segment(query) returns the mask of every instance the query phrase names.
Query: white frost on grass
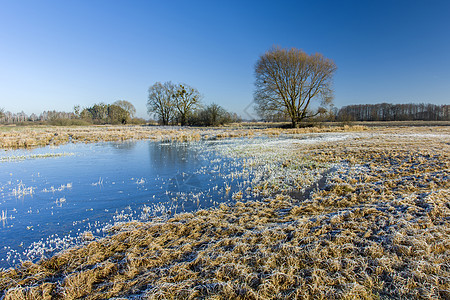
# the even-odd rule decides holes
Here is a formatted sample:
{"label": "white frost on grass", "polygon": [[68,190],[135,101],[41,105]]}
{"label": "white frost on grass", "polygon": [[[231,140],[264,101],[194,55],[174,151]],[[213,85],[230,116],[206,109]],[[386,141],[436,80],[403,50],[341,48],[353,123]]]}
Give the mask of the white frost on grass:
{"label": "white frost on grass", "polygon": [[[329,166],[325,165],[318,165],[307,159],[299,160],[297,154],[300,145],[342,140],[353,138],[353,134],[342,133],[338,134],[313,134],[250,139],[244,138],[216,141],[189,142],[189,147],[198,152],[199,156],[209,162],[206,167],[202,167],[192,174],[182,174],[176,177],[177,181],[160,178],[161,188],[169,188],[163,198],[156,202],[150,199],[148,203],[134,209],[130,207],[123,209],[117,209],[112,217],[111,223],[93,224],[87,222],[81,231],[87,230],[99,233],[106,228],[115,224],[137,220],[145,221],[158,217],[166,218],[173,214],[219,205],[222,197],[223,201],[232,200],[250,200],[268,196],[272,193],[306,189],[321,178],[322,174]],[[65,249],[81,240],[67,236],[62,243],[48,245],[47,241],[32,245],[21,255],[17,254],[9,256],[15,259],[20,257],[37,258],[51,252]],[[61,191],[72,187],[71,182],[56,188],[52,187],[46,191]],[[142,185],[146,183],[146,178],[132,178],[135,184]],[[92,186],[103,186],[103,179],[99,178]],[[195,183],[196,175],[202,187],[197,187]],[[62,204],[65,198],[58,198],[57,203]],[[209,185],[204,180],[213,180],[213,184]],[[224,183],[218,185],[214,182]],[[177,188],[182,185],[182,189]]]}
{"label": "white frost on grass", "polygon": [[44,154],[40,154],[20,155],[14,155],[2,157],[0,157],[0,162],[20,161],[25,160],[34,159],[51,158],[56,157],[71,156],[75,154],[73,153],[45,153]]}
{"label": "white frost on grass", "polygon": [[103,184],[103,179],[100,177],[98,181],[91,184],[93,186],[102,186]]}
{"label": "white frost on grass", "polygon": [[8,219],[14,219],[15,217],[11,215],[8,216],[8,212],[7,210],[3,211],[2,209],[0,219],[2,221],[4,221]]}
{"label": "white frost on grass", "polygon": [[12,195],[16,197],[23,197],[26,195],[32,195],[34,192],[35,188],[33,187],[26,187],[25,184],[24,185],[22,181],[20,181],[17,187],[12,189]]}
{"label": "white frost on grass", "polygon": [[45,188],[41,191],[44,192],[50,192],[54,193],[55,192],[59,192],[63,191],[67,189],[71,189],[72,187],[72,183],[69,183],[65,184],[64,186],[64,184],[57,188],[56,188],[53,186],[52,186],[49,188]]}
{"label": "white frost on grass", "polygon": [[386,134],[392,137],[400,137],[404,138],[407,137],[412,139],[421,138],[431,138],[436,140],[447,139],[447,140],[450,139],[450,134],[442,133],[433,133],[435,132],[425,133],[421,132],[421,133],[395,133]]}
{"label": "white frost on grass", "polygon": [[[355,138],[357,135],[353,133],[332,133],[328,134],[315,134],[295,135],[273,138],[243,139],[235,140],[229,143],[219,144],[214,145],[213,149],[223,156],[233,159],[239,163],[242,169],[223,175],[227,180],[232,182],[237,179],[241,181],[240,187],[249,194],[254,197],[261,196],[268,196],[272,193],[277,192],[290,192],[296,190],[303,191],[321,178],[324,171],[332,166],[329,164],[317,164],[309,159],[299,159],[296,153],[301,145],[339,141]],[[234,194],[234,199],[244,195]],[[246,188],[250,186],[250,190]]]}
{"label": "white frost on grass", "polygon": [[[144,185],[146,182],[144,178],[139,178],[141,179],[136,179],[135,183],[138,185]],[[134,180],[133,177],[132,180]]]}
{"label": "white frost on grass", "polygon": [[358,136],[362,134],[360,133],[311,133],[307,134],[300,134],[302,135],[296,134],[292,135],[292,138],[300,144],[313,144],[327,142],[334,142],[341,141],[349,139],[353,139]]}

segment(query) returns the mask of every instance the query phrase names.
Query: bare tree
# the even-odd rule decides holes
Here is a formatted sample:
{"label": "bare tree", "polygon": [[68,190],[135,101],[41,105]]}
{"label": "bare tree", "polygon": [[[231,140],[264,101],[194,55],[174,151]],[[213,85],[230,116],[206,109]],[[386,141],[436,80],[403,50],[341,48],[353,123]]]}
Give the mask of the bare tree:
{"label": "bare tree", "polygon": [[156,114],[163,125],[168,125],[173,119],[175,115],[175,109],[176,109],[174,97],[175,87],[172,82],[166,82],[163,84],[157,82],[149,88],[149,94],[147,104],[148,114]]}
{"label": "bare tree", "polygon": [[322,105],[331,103],[333,95],[331,85],[332,77],[337,68],[333,61],[324,57],[320,54],[309,55],[301,50],[294,48],[288,49],[273,48],[260,57],[255,66],[255,75],[256,77],[254,98],[256,105],[256,110],[260,112],[286,113],[291,120],[293,127],[298,127],[301,121],[307,118],[317,115],[321,110],[314,114],[308,113],[308,108],[313,100],[321,100]]}
{"label": "bare tree", "polygon": [[189,116],[195,108],[197,108],[200,104],[201,95],[198,90],[188,85],[184,84],[179,84],[174,94],[175,106],[178,112],[180,122],[182,126],[186,125]]}
{"label": "bare tree", "polygon": [[132,119],[135,116],[136,112],[136,110],[133,104],[128,101],[124,100],[118,100],[116,101],[112,104],[120,107],[129,113],[129,115]]}

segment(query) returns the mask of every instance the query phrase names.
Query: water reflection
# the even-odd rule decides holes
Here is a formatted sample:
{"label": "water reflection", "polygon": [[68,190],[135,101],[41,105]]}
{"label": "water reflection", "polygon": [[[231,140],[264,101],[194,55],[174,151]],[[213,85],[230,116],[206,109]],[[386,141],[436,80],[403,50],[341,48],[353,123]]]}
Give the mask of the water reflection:
{"label": "water reflection", "polygon": [[[211,207],[222,201],[230,201],[230,195],[224,192],[224,175],[228,171],[221,165],[225,163],[212,152],[204,151],[208,146],[204,143],[161,143],[149,141],[134,141],[122,143],[72,144],[60,146],[54,149],[44,148],[33,150],[29,153],[70,152],[74,155],[6,162],[0,163],[0,213],[8,217],[1,220],[0,237],[0,267],[10,266],[23,259],[37,259],[78,241],[79,234],[85,231],[91,231],[98,236],[104,234],[103,229],[111,224],[133,220],[147,220],[153,217]],[[217,172],[221,167],[223,173]]]}
{"label": "water reflection", "polygon": [[189,144],[185,143],[150,143],[149,145],[150,159],[153,165],[159,170],[176,170],[180,171],[184,170],[188,166],[192,166],[198,164],[198,156],[195,150],[189,149]]}
{"label": "water reflection", "polygon": [[126,141],[122,142],[111,142],[111,146],[115,149],[122,150],[132,150],[136,147],[137,141]]}

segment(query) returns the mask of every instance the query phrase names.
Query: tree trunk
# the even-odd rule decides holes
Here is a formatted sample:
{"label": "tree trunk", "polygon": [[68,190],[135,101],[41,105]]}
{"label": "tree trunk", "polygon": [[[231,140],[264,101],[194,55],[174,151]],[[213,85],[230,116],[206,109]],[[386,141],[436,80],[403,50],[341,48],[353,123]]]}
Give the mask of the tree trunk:
{"label": "tree trunk", "polygon": [[186,124],[186,116],[185,114],[181,114],[180,117],[180,122],[181,126],[185,126]]}
{"label": "tree trunk", "polygon": [[301,120],[304,119],[298,116],[296,116],[291,118],[291,122],[292,128],[300,128]]}

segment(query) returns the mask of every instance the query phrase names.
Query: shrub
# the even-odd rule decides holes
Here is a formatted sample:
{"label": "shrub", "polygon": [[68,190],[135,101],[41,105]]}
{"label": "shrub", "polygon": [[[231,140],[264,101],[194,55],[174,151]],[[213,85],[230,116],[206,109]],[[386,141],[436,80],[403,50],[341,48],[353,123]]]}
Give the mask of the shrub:
{"label": "shrub", "polygon": [[238,116],[227,111],[222,107],[214,103],[209,105],[205,108],[196,112],[189,117],[188,124],[196,126],[217,126],[224,125],[230,123],[236,122],[239,120]]}

